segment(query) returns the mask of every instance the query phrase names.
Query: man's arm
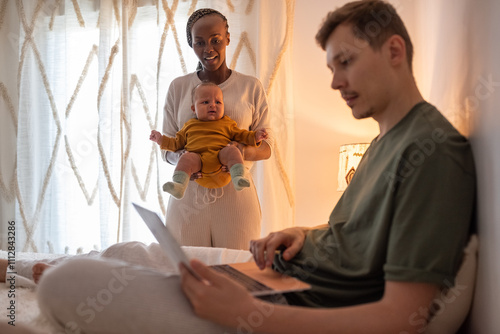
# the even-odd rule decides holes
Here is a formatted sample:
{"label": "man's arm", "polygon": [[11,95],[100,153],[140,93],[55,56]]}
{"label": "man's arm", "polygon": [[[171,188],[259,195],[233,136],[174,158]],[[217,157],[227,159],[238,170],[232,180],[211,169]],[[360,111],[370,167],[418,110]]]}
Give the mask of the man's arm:
{"label": "man's arm", "polygon": [[[383,297],[380,301],[361,305],[339,308],[321,309],[275,305],[273,314],[265,320],[262,326],[259,330],[268,333],[336,333],[340,334],[347,333],[361,334],[366,333],[374,334],[401,333],[407,334],[422,333],[427,323],[428,311],[432,300],[435,296],[438,288],[434,284],[388,281],[385,285],[385,292]],[[257,303],[256,309],[260,308]]]}
{"label": "man's arm", "polygon": [[[386,281],[384,297],[379,301],[350,307],[321,309],[271,304],[252,297],[243,287],[222,275],[215,272],[194,259],[191,263],[193,269],[206,280],[202,282],[193,277],[185,268],[181,267],[182,283],[183,290],[190,301],[196,314],[203,318],[213,321],[220,324],[236,328],[243,323],[250,326],[255,325],[254,331],[268,333],[353,333],[357,334],[368,333],[372,334],[403,333],[421,333],[426,324],[429,306],[438,289],[434,284]],[[262,319],[257,325],[254,319]]]}

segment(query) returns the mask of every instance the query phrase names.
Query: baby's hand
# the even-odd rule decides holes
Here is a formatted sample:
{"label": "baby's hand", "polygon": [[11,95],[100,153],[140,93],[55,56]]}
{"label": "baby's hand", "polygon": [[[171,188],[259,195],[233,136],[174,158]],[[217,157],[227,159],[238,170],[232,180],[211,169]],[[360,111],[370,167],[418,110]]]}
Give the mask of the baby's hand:
{"label": "baby's hand", "polygon": [[256,130],[256,132],[255,136],[256,142],[259,142],[263,140],[268,138],[268,134],[266,130],[264,129],[258,129],[260,130]]}
{"label": "baby's hand", "polygon": [[151,132],[150,139],[158,144],[160,144],[162,136],[163,135],[159,132],[155,130],[152,130]]}

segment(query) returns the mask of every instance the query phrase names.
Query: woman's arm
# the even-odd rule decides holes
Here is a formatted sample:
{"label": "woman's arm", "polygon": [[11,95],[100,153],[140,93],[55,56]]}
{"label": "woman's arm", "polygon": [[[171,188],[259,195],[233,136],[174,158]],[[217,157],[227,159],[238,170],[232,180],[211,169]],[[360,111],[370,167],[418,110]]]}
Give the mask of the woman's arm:
{"label": "woman's arm", "polygon": [[[174,115],[175,103],[175,87],[174,83],[171,83],[168,90],[164,106],[163,113],[163,133],[168,136],[172,136],[179,131]],[[162,150],[161,153],[163,160],[172,165],[177,165],[178,162],[184,150],[182,150],[179,152],[173,152],[165,150]]]}
{"label": "woman's arm", "polygon": [[255,161],[268,159],[271,154],[271,147],[269,141],[271,139],[266,128],[261,128],[251,131],[239,128],[233,120],[228,126],[228,135],[231,137],[232,141],[228,146],[235,146],[239,149],[244,160],[251,161]]}
{"label": "woman's arm", "polygon": [[257,146],[251,146],[243,144],[236,142],[232,142],[231,145],[237,146],[240,150],[242,154],[244,160],[251,161],[255,161],[264,160],[268,159],[271,155],[271,149],[267,141],[262,141],[261,145]]}
{"label": "woman's arm", "polygon": [[271,120],[266,93],[260,81],[254,78],[253,101],[255,109],[252,118],[252,123],[250,126],[249,130],[256,131],[259,129],[266,129],[268,136],[258,147],[248,146],[243,145],[243,148],[239,147],[244,159],[248,161],[256,161],[269,159],[272,153],[274,142],[274,137],[271,125]]}
{"label": "woman's arm", "polygon": [[[184,115],[183,110],[189,110],[188,115],[191,115],[191,102],[189,81],[189,77],[180,77],[173,80],[169,86],[164,105],[163,112],[163,134],[170,137],[175,137],[176,134],[190,117]],[[161,155],[163,160],[172,165],[177,165],[178,162],[185,150],[182,149],[176,152],[172,152],[164,150],[161,151]]]}
{"label": "woman's arm", "polygon": [[[240,151],[244,160],[251,161],[255,161],[264,160],[268,159],[271,155],[272,151],[270,146],[267,141],[264,140],[258,147],[250,146],[234,141],[227,145],[230,146],[236,146]],[[228,166],[222,165],[222,171],[229,172]]]}

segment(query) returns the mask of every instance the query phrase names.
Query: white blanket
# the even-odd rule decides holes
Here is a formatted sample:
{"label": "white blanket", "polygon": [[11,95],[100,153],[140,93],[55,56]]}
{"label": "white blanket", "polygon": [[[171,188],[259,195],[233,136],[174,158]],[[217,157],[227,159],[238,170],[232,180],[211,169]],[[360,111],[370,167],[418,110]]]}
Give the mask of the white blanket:
{"label": "white blanket", "polygon": [[[2,326],[11,321],[13,321],[7,317],[11,312],[16,325],[26,325],[43,333],[57,333],[56,330],[40,312],[36,299],[36,285],[23,282],[22,277],[16,277],[16,288],[10,286],[9,282],[0,283],[0,304]],[[215,264],[244,262],[251,261],[251,254],[247,251],[234,250],[218,248],[192,247],[182,247],[189,258],[196,258],[210,265]],[[16,260],[30,260],[37,261],[57,259],[62,255],[32,253],[16,253]],[[165,259],[163,254],[157,244],[153,244],[146,248],[151,256],[149,260],[154,268],[157,263],[164,263]],[[7,259],[8,252],[0,250],[0,259]],[[120,254],[110,254],[108,252],[107,256],[120,258]],[[7,309],[12,303],[16,309],[12,312]],[[116,253],[112,247],[110,253]],[[142,256],[141,263],[145,259]],[[28,285],[34,285],[29,289]]]}
{"label": "white blanket", "polygon": [[[17,286],[13,289],[7,281],[6,283],[0,283],[0,308],[6,312],[5,316],[2,311],[2,323],[6,324],[12,320],[14,325],[24,324],[47,333],[56,333],[54,328],[40,313],[36,299],[36,289],[34,288],[19,287]],[[16,260],[35,260],[33,261],[58,258],[61,255],[33,253],[16,253]],[[7,252],[0,250],[0,259],[6,259],[8,258]],[[11,311],[7,310],[7,308],[14,303],[15,310]],[[22,278],[16,279],[17,285]],[[6,316],[11,315],[13,316],[10,318]]]}

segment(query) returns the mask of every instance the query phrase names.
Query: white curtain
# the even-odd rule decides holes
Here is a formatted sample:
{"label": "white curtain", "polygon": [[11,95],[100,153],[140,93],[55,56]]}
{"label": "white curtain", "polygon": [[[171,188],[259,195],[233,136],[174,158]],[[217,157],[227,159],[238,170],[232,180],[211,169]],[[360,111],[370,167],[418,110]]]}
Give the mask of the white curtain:
{"label": "white curtain", "polygon": [[151,207],[165,213],[168,197],[159,188],[171,175],[173,168],[161,160],[157,146],[148,140],[151,129],[161,129],[164,98],[171,79],[195,70],[197,59],[186,42],[185,27],[188,16],[198,8],[211,7],[222,11],[228,18],[232,42],[228,49],[228,65],[235,70],[258,77],[267,89],[276,141],[273,158],[268,161],[256,163],[253,169],[263,212],[263,234],[293,224],[294,201],[293,186],[293,120],[290,91],[291,79],[289,73],[294,0],[258,1],[202,0],[125,0],[79,1],[61,0],[2,1],[0,5],[0,36],[2,45],[0,82],[1,132],[0,188],[1,232],[0,249],[7,249],[8,221],[16,228],[16,251],[71,253],[104,248],[116,242],[132,240],[153,241],[152,237],[130,206],[131,201],[145,201]]}
{"label": "white curtain", "polygon": [[15,7],[11,5],[4,8],[0,6],[0,45],[2,46],[0,54],[0,170],[0,244],[2,249],[6,249],[8,245],[8,232],[9,222],[16,223],[15,219],[16,179],[16,150],[18,109],[17,70],[19,42],[19,24],[12,24],[12,18],[18,16]]}

